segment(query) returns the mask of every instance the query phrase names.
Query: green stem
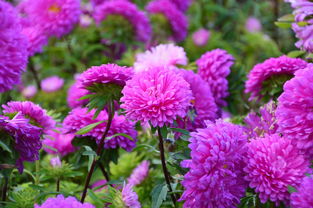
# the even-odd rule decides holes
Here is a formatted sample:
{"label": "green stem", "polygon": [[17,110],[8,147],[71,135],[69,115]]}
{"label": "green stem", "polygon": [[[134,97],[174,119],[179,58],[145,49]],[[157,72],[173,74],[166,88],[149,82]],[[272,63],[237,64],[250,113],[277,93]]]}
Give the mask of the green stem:
{"label": "green stem", "polygon": [[36,172],[36,176],[35,185],[39,185],[40,181],[40,172],[39,174],[40,168],[40,164],[39,160],[36,160],[35,164]]}

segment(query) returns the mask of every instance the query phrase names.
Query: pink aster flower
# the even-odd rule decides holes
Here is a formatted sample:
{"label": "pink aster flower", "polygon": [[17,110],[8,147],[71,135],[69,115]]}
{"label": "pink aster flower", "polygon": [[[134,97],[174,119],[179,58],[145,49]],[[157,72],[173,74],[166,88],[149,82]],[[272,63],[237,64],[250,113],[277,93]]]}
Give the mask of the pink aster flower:
{"label": "pink aster flower", "polygon": [[183,12],[186,12],[191,4],[192,2],[192,0],[170,0],[177,8]]}
{"label": "pink aster flower", "polygon": [[120,100],[122,103],[121,108],[125,109],[127,117],[136,121],[141,121],[144,123],[151,122],[152,126],[157,127],[157,126],[161,127],[164,125],[172,123],[178,117],[184,117],[186,114],[188,109],[191,104],[190,102],[193,98],[189,85],[180,74],[178,74],[166,67],[154,67],[147,71],[143,71],[136,74],[134,76],[131,80],[127,81],[126,85],[122,91],[123,96]]}
{"label": "pink aster flower", "polygon": [[99,24],[107,18],[108,16],[113,15],[119,15],[123,17],[130,22],[134,29],[134,35],[135,33],[137,41],[145,42],[149,41],[151,37],[151,27],[148,19],[144,12],[140,11],[134,3],[128,1],[122,0],[115,0],[113,1],[106,1],[96,7],[96,8],[93,15],[97,24]]}
{"label": "pink aster flower", "polygon": [[21,93],[22,93],[22,94],[25,98],[29,99],[33,97],[34,97],[37,92],[37,90],[36,86],[32,85],[30,85],[24,88],[23,89]]}
{"label": "pink aster flower", "polygon": [[29,56],[33,56],[36,53],[42,52],[44,45],[45,47],[48,43],[48,37],[46,36],[41,28],[37,26],[30,26],[26,27],[23,27],[22,32],[22,34],[26,36],[29,44],[28,45],[27,49],[28,53]]}
{"label": "pink aster flower", "polygon": [[116,84],[122,86],[124,86],[127,80],[128,80],[132,77],[133,73],[133,68],[129,67],[122,67],[115,64],[105,64],[98,66],[94,66],[88,69],[84,72],[82,73],[78,79],[78,80],[80,84],[79,88],[87,88],[91,86],[96,83],[105,84],[111,83]]}
{"label": "pink aster flower", "polygon": [[246,21],[245,27],[247,31],[251,33],[260,32],[262,30],[262,26],[260,21],[258,21],[260,20],[254,17],[249,17]]}
{"label": "pink aster flower", "polygon": [[[127,151],[131,151],[136,145],[137,138],[137,132],[135,129],[134,123],[129,121],[122,115],[115,114],[109,131],[108,133],[108,137],[118,133],[124,133],[132,137],[133,140],[123,136],[116,136],[110,139],[105,140],[104,147],[105,149],[121,147]],[[87,108],[74,108],[64,120],[63,124],[65,129],[69,133],[75,133],[82,128],[88,125],[98,122],[108,120],[108,116],[105,110],[101,111],[97,118],[93,119],[93,116],[97,110],[93,109],[89,113]],[[90,136],[96,139],[97,142],[99,143],[104,133],[106,126],[106,121],[96,126],[93,130],[81,136]]]}
{"label": "pink aster flower", "polygon": [[76,199],[75,197],[71,197],[71,196],[66,198],[62,195],[58,195],[57,197],[51,197],[46,200],[42,205],[37,205],[36,203],[34,208],[52,208],[56,207],[61,208],[94,208],[96,207],[88,203],[83,203],[83,204]]}
{"label": "pink aster flower", "polygon": [[215,102],[220,106],[225,106],[228,104],[223,99],[228,96],[228,82],[226,78],[230,73],[230,68],[234,62],[234,58],[224,50],[220,49],[216,49],[211,51],[207,52],[200,57],[196,62],[198,66],[198,72],[202,79],[206,81],[210,85],[211,91],[215,99]]}
{"label": "pink aster flower", "polygon": [[53,119],[53,118],[48,115],[47,114],[46,110],[42,109],[39,105],[32,103],[34,102],[28,101],[21,102],[19,101],[11,101],[6,104],[2,105],[3,111],[3,113],[9,115],[13,114],[14,115],[18,113],[19,112],[24,116],[29,119],[31,123],[44,129],[44,130],[48,130],[54,128],[56,124],[56,123]]}
{"label": "pink aster flower", "polygon": [[141,184],[145,179],[148,176],[149,172],[149,168],[150,162],[146,160],[142,162],[132,171],[132,173],[127,180],[129,185],[130,183],[133,187],[134,186]]}
{"label": "pink aster flower", "polygon": [[78,23],[80,14],[81,13],[80,6],[80,0],[25,0],[21,2],[23,10],[30,22],[34,25],[42,28],[45,33],[49,36],[55,36],[60,38],[64,35],[68,34],[73,28],[76,23]]}
{"label": "pink aster flower", "polygon": [[186,65],[188,61],[184,48],[177,46],[173,44],[161,44],[149,50],[136,56],[136,61],[134,64],[134,68],[136,72],[147,70],[152,67],[170,66],[181,65]]}
{"label": "pink aster flower", "polygon": [[176,6],[176,5],[171,2],[171,0],[153,0],[146,6],[146,10],[151,14],[161,14],[165,16],[168,20],[172,28],[173,33],[171,38],[178,42],[182,41],[186,38],[187,34],[188,24],[188,20],[184,13],[179,10]]}
{"label": "pink aster flower", "polygon": [[141,205],[139,201],[138,202],[138,197],[137,193],[132,190],[132,185],[130,184],[128,184],[124,186],[122,192],[122,199],[126,208],[141,208]]}
{"label": "pink aster flower", "polygon": [[297,58],[292,58],[285,56],[280,56],[282,57],[268,59],[262,63],[255,65],[248,75],[248,79],[245,84],[245,93],[249,93],[251,94],[249,100],[251,100],[255,98],[260,98],[264,95],[261,95],[262,85],[267,79],[269,79],[274,76],[283,75],[293,75],[295,71],[306,67],[307,63],[301,59]]}
{"label": "pink aster flower", "polygon": [[22,34],[21,27],[18,15],[16,10],[8,3],[2,0],[0,0],[0,52],[0,93],[7,91],[12,89],[14,85],[19,84],[20,82],[22,72],[26,69],[28,55],[27,48],[27,41],[26,37]]}
{"label": "pink aster flower", "polygon": [[[54,130],[49,130],[44,136],[43,144],[45,145],[44,149],[47,153],[54,154],[58,154],[62,156],[64,156],[70,153],[75,151],[75,147],[71,143],[75,136],[74,134],[66,134],[62,132],[63,130],[59,128]],[[48,147],[52,147],[54,149],[52,149]]]}
{"label": "pink aster flower", "polygon": [[247,149],[247,138],[242,128],[233,124],[225,122],[221,120],[217,120],[215,124],[211,122],[207,122],[207,127],[203,129],[197,129],[197,131],[191,133],[190,144],[188,145],[191,150],[191,159],[183,161],[181,165],[184,167],[189,169],[182,182],[185,189],[180,201],[185,201],[183,205],[184,208],[198,207],[215,208],[219,207],[236,208],[240,202],[240,198],[245,195],[247,184],[244,179],[244,175],[243,168],[245,164],[244,162],[244,155]]}
{"label": "pink aster flower", "polygon": [[275,116],[276,110],[276,104],[272,101],[261,107],[258,114],[254,112],[249,113],[245,119],[244,120],[247,125],[246,130],[249,136],[249,138],[253,138],[262,137],[266,134],[272,134],[277,133],[278,127],[276,115]]}
{"label": "pink aster flower", "polygon": [[59,90],[63,87],[64,83],[64,79],[61,78],[57,76],[52,76],[47,78],[46,78],[41,81],[41,87],[43,91],[48,92],[54,92]]}
{"label": "pink aster flower", "polygon": [[305,69],[300,70],[295,73],[295,77],[285,83],[284,87],[284,91],[278,99],[278,105],[276,114],[280,131],[287,138],[291,139],[298,148],[303,152],[310,158],[312,159],[313,155],[313,114],[312,110],[313,102],[313,89],[312,85],[313,79],[313,65],[309,64]]}
{"label": "pink aster flower", "polygon": [[80,88],[79,89],[80,84],[79,81],[76,81],[69,89],[67,93],[67,102],[70,108],[82,107],[83,106],[87,104],[89,100],[88,99],[80,100],[80,98],[88,94],[88,90]]}
{"label": "pink aster flower", "polygon": [[312,199],[313,191],[313,181],[312,174],[311,176],[305,177],[299,187],[297,187],[297,192],[292,193],[290,199],[291,197],[291,208],[306,208],[313,207],[313,197]]}
{"label": "pink aster flower", "polygon": [[300,154],[297,148],[291,144],[291,140],[281,137],[277,134],[270,135],[265,135],[265,137],[252,140],[249,145],[246,162],[247,162],[247,166],[243,169],[247,174],[245,178],[249,183],[250,188],[254,188],[262,203],[265,203],[269,200],[276,203],[277,207],[281,201],[282,202],[288,203],[290,196],[288,190],[288,186],[292,186],[295,187],[299,185],[305,174],[309,172],[309,163],[302,154]]}
{"label": "pink aster flower", "polygon": [[200,29],[193,33],[192,38],[193,41],[195,45],[199,46],[203,46],[207,45],[208,41],[208,38],[209,40],[211,34],[210,31],[207,30],[203,28]]}

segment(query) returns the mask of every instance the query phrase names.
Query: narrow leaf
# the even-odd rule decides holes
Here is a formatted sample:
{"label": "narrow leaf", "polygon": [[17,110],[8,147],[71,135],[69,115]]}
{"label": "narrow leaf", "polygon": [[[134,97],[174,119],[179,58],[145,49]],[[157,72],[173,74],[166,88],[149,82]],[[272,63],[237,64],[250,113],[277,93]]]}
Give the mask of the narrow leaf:
{"label": "narrow leaf", "polygon": [[77,135],[82,135],[87,133],[94,129],[95,127],[105,122],[105,120],[101,121],[100,121],[89,125],[82,128],[75,133]]}

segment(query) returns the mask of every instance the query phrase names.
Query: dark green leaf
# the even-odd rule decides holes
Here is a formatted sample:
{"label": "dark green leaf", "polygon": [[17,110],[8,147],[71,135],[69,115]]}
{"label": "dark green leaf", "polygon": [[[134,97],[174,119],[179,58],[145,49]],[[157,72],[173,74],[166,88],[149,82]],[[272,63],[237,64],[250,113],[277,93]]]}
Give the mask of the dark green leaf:
{"label": "dark green leaf", "polygon": [[167,185],[165,184],[159,184],[157,185],[153,188],[153,189],[151,193],[152,199],[152,208],[159,208],[162,204],[162,203],[166,198],[168,190]]}
{"label": "dark green leaf", "polygon": [[104,120],[102,121],[101,121],[91,124],[80,129],[80,130],[75,133],[77,135],[82,135],[87,133],[94,129],[95,127],[107,121]]}

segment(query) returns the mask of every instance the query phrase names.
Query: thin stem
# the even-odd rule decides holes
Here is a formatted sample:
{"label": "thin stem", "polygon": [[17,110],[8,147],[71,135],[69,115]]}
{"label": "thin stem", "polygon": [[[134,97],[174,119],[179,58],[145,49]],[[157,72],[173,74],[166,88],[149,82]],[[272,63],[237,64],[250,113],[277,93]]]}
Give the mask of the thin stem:
{"label": "thin stem", "polygon": [[41,90],[41,86],[39,77],[37,72],[34,66],[34,64],[31,58],[29,61],[29,69],[33,75],[34,79],[36,83],[36,87],[37,85],[38,90]]}
{"label": "thin stem", "polygon": [[56,191],[59,192],[60,192],[60,178],[58,178],[56,182]]}
{"label": "thin stem", "polygon": [[39,185],[40,181],[40,174],[39,173],[40,169],[40,165],[39,160],[36,160],[35,165],[36,172],[36,176],[35,185]]}
{"label": "thin stem", "polygon": [[160,156],[162,164],[163,173],[169,190],[169,192],[171,192],[170,196],[171,196],[172,201],[175,207],[176,207],[176,198],[173,192],[171,185],[169,172],[168,172],[165,159],[164,149],[163,140],[160,128],[158,127],[157,131],[158,131],[159,144]]}
{"label": "thin stem", "polygon": [[[104,144],[105,139],[109,131],[114,115],[114,103],[112,102],[109,103],[108,112],[109,116],[105,131],[101,139],[96,152],[97,156],[100,156],[102,152]],[[81,200],[81,203],[85,203],[84,202],[87,192],[88,187],[93,173],[98,159],[94,158],[90,169],[87,176],[83,192]]]}
{"label": "thin stem", "polygon": [[8,188],[8,177],[6,176],[4,176],[4,184],[2,190],[2,201],[6,201],[6,197]]}
{"label": "thin stem", "polygon": [[111,180],[110,179],[109,176],[104,167],[102,163],[99,161],[98,164],[102,173],[103,173],[103,175],[107,181],[107,182]]}

